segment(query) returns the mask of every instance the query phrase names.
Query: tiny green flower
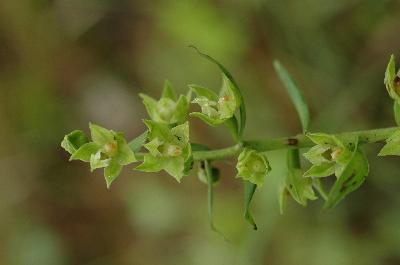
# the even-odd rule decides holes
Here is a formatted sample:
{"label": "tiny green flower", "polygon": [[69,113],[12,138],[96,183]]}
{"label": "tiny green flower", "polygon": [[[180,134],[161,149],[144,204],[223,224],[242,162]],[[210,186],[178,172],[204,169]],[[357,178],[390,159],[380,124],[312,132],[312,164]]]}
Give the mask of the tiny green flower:
{"label": "tiny green flower", "polygon": [[313,164],[311,168],[303,174],[306,177],[325,177],[334,174],[338,177],[341,173],[351,157],[351,150],[343,143],[339,139],[332,135],[324,134],[320,133],[312,134],[306,134],[316,145],[307,152],[303,156]]}
{"label": "tiny green flower", "polygon": [[384,83],[389,94],[391,98],[399,102],[400,98],[400,69],[396,75],[396,70],[395,59],[394,55],[391,55],[389,62],[387,66],[385,74]]}
{"label": "tiny green flower", "polygon": [[238,172],[237,177],[243,178],[243,179],[255,184],[259,187],[263,185],[264,179],[271,169],[269,163],[264,155],[252,149],[245,148],[240,154],[238,158],[238,162],[237,163],[236,168]]}
{"label": "tiny green flower", "polygon": [[61,145],[65,150],[71,154],[70,160],[79,160],[90,163],[91,172],[92,171],[98,168],[105,168],[104,173],[105,179],[107,184],[107,188],[109,188],[111,184],[118,176],[123,166],[136,161],[135,155],[127,143],[122,133],[109,130],[92,123],[89,124],[92,140],[90,143],[89,141],[82,131],[75,131],[67,135],[62,142]]}
{"label": "tiny green flower", "polygon": [[189,85],[196,95],[192,103],[198,104],[201,108],[201,112],[196,112],[190,113],[190,116],[197,117],[201,119],[205,122],[211,126],[217,126],[223,123],[234,116],[235,112],[240,106],[240,102],[238,97],[235,93],[234,86],[228,77],[223,73],[222,78],[223,82],[222,87],[218,95],[211,90],[200,86],[194,85]]}
{"label": "tiny green flower", "polygon": [[144,146],[149,152],[144,157],[144,162],[135,169],[146,172],[157,172],[161,170],[164,170],[172,176],[179,182],[180,182],[184,175],[187,175],[188,168],[191,163],[191,146],[189,142],[189,127],[187,122],[184,123],[171,128],[168,125],[150,120],[144,120],[145,123],[149,130],[148,141]]}
{"label": "tiny green flower", "polygon": [[151,119],[157,122],[167,124],[180,124],[186,121],[187,117],[190,99],[190,93],[186,96],[180,95],[178,99],[171,85],[168,81],[165,81],[162,97],[158,101],[144,94],[138,94],[142,99],[148,113]]}

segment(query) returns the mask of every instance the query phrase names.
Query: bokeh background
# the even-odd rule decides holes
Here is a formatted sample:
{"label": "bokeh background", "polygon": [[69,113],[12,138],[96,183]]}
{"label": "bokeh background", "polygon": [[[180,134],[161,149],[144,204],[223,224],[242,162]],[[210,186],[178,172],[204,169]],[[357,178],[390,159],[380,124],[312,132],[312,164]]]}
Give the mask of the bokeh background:
{"label": "bokeh background", "polygon": [[[272,68],[272,61],[277,57],[288,68],[303,90],[311,109],[313,131],[333,132],[393,126],[392,103],[383,85],[383,75],[390,53],[399,54],[400,2],[387,0],[283,1],[261,0],[170,0],[163,1],[127,0],[0,0],[0,264],[17,265],[53,265],[76,264],[94,265],[129,264],[186,264],[237,265],[286,264],[314,265],[400,264],[400,158],[376,158],[380,145],[372,145],[365,148],[370,159],[371,171],[365,184],[332,211],[321,211],[322,201],[317,201],[304,208],[290,201],[285,215],[279,215],[277,192],[279,183],[285,174],[284,153],[279,151],[268,153],[273,169],[263,189],[256,193],[253,210],[260,231],[254,231],[242,218],[242,183],[234,177],[233,160],[218,164],[222,171],[222,179],[216,188],[215,223],[231,241],[227,242],[207,226],[206,187],[192,174],[180,184],[166,174],[140,174],[127,167],[111,189],[107,191],[101,171],[91,174],[87,165],[79,162],[68,162],[68,156],[59,146],[64,134],[78,128],[86,130],[89,121],[125,132],[129,139],[142,132],[144,127],[141,121],[147,115],[137,95],[141,91],[158,98],[164,79],[169,79],[178,91],[185,92],[187,84],[196,83],[218,89],[220,85],[220,72],[186,46],[192,44],[217,58],[231,70],[242,88],[248,109],[247,139],[254,139],[295,134],[301,130],[296,113]],[[200,122],[191,120],[191,138],[198,142],[208,143],[214,148],[231,145],[225,128],[209,128]]]}

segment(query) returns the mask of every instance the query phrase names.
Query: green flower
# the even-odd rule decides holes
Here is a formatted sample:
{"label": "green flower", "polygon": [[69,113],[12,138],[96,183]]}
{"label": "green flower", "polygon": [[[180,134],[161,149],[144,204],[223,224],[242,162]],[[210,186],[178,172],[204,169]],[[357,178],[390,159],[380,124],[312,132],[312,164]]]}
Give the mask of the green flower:
{"label": "green flower", "polygon": [[400,69],[396,75],[396,70],[395,59],[394,55],[391,55],[389,62],[387,66],[385,74],[384,83],[389,94],[391,98],[397,101],[399,101],[400,97]]}
{"label": "green flower", "polygon": [[351,158],[352,151],[348,149],[344,143],[343,143],[337,138],[335,136],[321,133],[311,134],[306,134],[316,145],[310,149],[307,153],[304,153],[304,157],[308,160],[313,164],[311,168],[303,174],[306,177],[325,177],[334,174],[339,177],[344,168]]}
{"label": "green flower", "polygon": [[235,94],[234,85],[224,73],[222,76],[223,84],[218,96],[214,91],[197,85],[189,85],[196,95],[192,103],[198,104],[201,108],[201,112],[196,112],[190,113],[190,116],[197,117],[201,119],[205,122],[211,126],[217,126],[223,123],[229,119],[233,117],[236,111],[240,105],[239,96]]}
{"label": "green flower", "polygon": [[136,161],[134,153],[128,145],[124,137],[123,133],[117,132],[103,128],[103,127],[90,123],[89,125],[91,134],[92,141],[89,141],[88,139],[82,131],[74,131],[64,137],[64,139],[61,144],[64,149],[71,154],[70,160],[79,160],[90,163],[91,171],[92,171],[98,168],[104,168],[104,174],[108,189],[110,187],[112,182],[117,178],[121,171],[122,167]]}
{"label": "green flower", "polygon": [[238,172],[237,177],[243,178],[243,179],[255,184],[259,187],[263,185],[264,179],[271,169],[269,164],[265,156],[255,150],[245,148],[240,154],[238,158],[238,162],[237,163],[236,168]]}
{"label": "green flower", "polygon": [[191,147],[189,140],[189,127],[187,122],[172,128],[165,124],[149,120],[144,120],[145,123],[149,130],[148,141],[144,146],[149,152],[144,157],[144,162],[135,169],[146,172],[156,172],[164,170],[179,182],[186,175],[192,164]]}
{"label": "green flower", "polygon": [[158,101],[144,94],[138,94],[142,99],[148,113],[151,119],[159,123],[170,124],[180,124],[186,121],[187,117],[190,99],[190,92],[188,96],[180,95],[178,99],[171,85],[168,81],[165,81],[163,92],[161,97]]}

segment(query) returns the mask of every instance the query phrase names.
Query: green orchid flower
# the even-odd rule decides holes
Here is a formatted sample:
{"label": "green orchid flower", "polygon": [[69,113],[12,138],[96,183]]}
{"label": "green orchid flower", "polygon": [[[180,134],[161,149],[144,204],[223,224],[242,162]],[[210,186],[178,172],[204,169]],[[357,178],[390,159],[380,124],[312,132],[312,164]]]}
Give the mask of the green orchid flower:
{"label": "green orchid flower", "polygon": [[245,148],[240,154],[238,158],[238,162],[237,163],[236,168],[238,172],[237,177],[243,178],[243,179],[255,184],[259,187],[263,186],[264,180],[266,175],[270,172],[271,168],[268,161],[264,155],[252,149]]}
{"label": "green orchid flower", "polygon": [[164,170],[179,182],[186,175],[192,164],[192,156],[191,146],[189,142],[189,129],[188,122],[181,124],[171,128],[168,125],[150,120],[145,120],[144,122],[149,129],[148,138],[148,142],[143,146],[150,152],[144,155],[144,162],[135,169],[137,170],[147,172],[156,172]]}
{"label": "green orchid flower", "polygon": [[188,111],[190,99],[191,97],[190,93],[186,96],[181,94],[178,99],[171,85],[168,81],[165,81],[163,92],[161,97],[158,101],[144,94],[138,94],[142,99],[151,120],[155,121],[159,123],[170,124],[181,124],[187,120]]}
{"label": "green orchid flower", "polygon": [[129,146],[124,137],[123,133],[117,132],[103,128],[90,122],[89,126],[92,140],[90,142],[82,131],[74,131],[64,137],[61,145],[67,152],[71,154],[70,160],[79,160],[90,163],[91,172],[92,171],[99,168],[104,168],[104,175],[108,189],[110,187],[113,181],[117,178],[121,171],[123,166],[127,165],[136,161],[134,153]]}
{"label": "green orchid flower", "polygon": [[349,161],[351,157],[352,151],[341,141],[337,137],[328,134],[318,133],[313,134],[309,133],[307,135],[309,139],[313,141],[316,145],[307,152],[303,154],[306,159],[312,163],[312,167],[304,173],[304,177],[326,177],[335,174],[338,178],[346,165]]}
{"label": "green orchid flower", "polygon": [[209,125],[212,126],[217,126],[225,122],[229,119],[233,117],[236,111],[240,106],[240,97],[235,93],[234,85],[230,79],[224,74],[222,76],[222,87],[218,95],[213,91],[209,89],[196,85],[189,85],[190,89],[197,95],[192,102],[193,103],[198,104],[201,108],[201,112],[196,112],[190,113],[190,116],[199,118]]}

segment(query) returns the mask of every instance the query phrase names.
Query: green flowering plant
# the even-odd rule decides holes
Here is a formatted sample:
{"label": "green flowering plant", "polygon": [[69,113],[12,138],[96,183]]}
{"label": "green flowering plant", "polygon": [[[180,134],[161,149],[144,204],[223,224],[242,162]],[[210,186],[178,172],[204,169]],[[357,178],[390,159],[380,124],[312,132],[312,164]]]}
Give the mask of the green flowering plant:
{"label": "green flowering plant", "polygon": [[[258,189],[269,182],[271,168],[268,158],[268,151],[286,149],[286,174],[282,174],[280,184],[277,188],[281,214],[285,211],[289,197],[302,206],[321,198],[324,202],[324,209],[332,208],[362,185],[369,172],[369,163],[362,149],[365,144],[386,141],[378,156],[400,155],[400,127],[394,127],[334,134],[309,132],[310,117],[307,103],[297,84],[283,65],[278,61],[274,61],[273,65],[298,114],[302,130],[300,134],[291,137],[269,138],[262,140],[244,140],[244,132],[246,121],[246,108],[241,91],[230,72],[220,63],[212,57],[196,49],[199,55],[218,67],[222,75],[222,86],[219,93],[197,85],[189,85],[187,94],[177,96],[170,83],[166,80],[160,100],[156,100],[145,94],[139,94],[148,113],[148,118],[144,120],[147,130],[132,140],[128,142],[122,133],[106,129],[93,123],[89,124],[91,139],[87,137],[83,131],[75,130],[65,136],[60,145],[70,154],[70,160],[78,160],[89,163],[91,171],[103,167],[107,188],[117,179],[123,167],[137,162],[141,163],[132,167],[135,171],[148,172],[157,172],[164,171],[177,181],[182,182],[185,176],[190,176],[191,168],[197,168],[197,175],[200,181],[207,184],[208,214],[211,229],[221,234],[215,227],[213,217],[214,188],[221,176],[225,177],[215,165],[215,161],[236,157],[236,180],[242,182],[244,190],[244,218],[257,230],[257,226],[251,212],[251,204]],[[234,145],[220,149],[213,149],[205,144],[193,143],[190,139],[190,117],[196,117],[211,126],[227,125],[235,141]],[[394,114],[397,125],[400,125],[400,76],[396,74],[395,57],[391,55],[383,81],[389,94],[394,101]],[[200,107],[200,111],[190,112],[190,104]],[[302,162],[301,155],[312,165],[305,167]],[[332,176],[334,181],[325,181]]]}
{"label": "green flowering plant", "polygon": [[179,182],[180,182],[184,175],[187,175],[188,170],[191,166],[192,161],[191,152],[191,146],[189,142],[189,126],[187,122],[184,123],[171,128],[164,124],[149,120],[146,120],[145,123],[149,130],[148,139],[148,143],[144,144],[144,146],[149,152],[144,155],[144,162],[140,165],[136,167],[136,170],[147,172],[156,172],[164,170],[172,176]]}
{"label": "green flowering plant", "polygon": [[92,141],[89,141],[85,134],[81,131],[76,130],[65,136],[61,144],[64,149],[71,154],[70,160],[79,160],[90,163],[90,167],[91,171],[100,168],[104,168],[104,175],[108,189],[110,187],[112,182],[117,178],[121,171],[123,166],[130,164],[137,161],[133,151],[131,150],[124,137],[123,133],[109,130],[97,125],[90,123],[89,125]]}
{"label": "green flowering plant", "polygon": [[172,124],[180,124],[186,121],[187,119],[189,104],[191,96],[189,92],[188,95],[180,95],[178,98],[169,81],[165,81],[163,92],[161,97],[158,101],[144,94],[140,93],[139,95],[142,99],[148,113],[151,119],[159,123]]}

